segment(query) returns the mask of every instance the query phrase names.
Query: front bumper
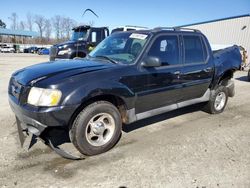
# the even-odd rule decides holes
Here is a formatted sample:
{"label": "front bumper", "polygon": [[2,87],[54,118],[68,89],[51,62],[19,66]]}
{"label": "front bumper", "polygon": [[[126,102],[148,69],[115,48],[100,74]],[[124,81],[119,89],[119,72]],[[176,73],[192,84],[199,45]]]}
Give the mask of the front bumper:
{"label": "front bumper", "polygon": [[58,59],[70,59],[72,54],[70,53],[66,53],[62,55],[57,54],[59,53],[59,49],[56,47],[51,47],[50,54],[49,53],[50,57],[50,61],[54,61]]}
{"label": "front bumper", "polygon": [[59,146],[70,141],[68,137],[67,139],[68,134],[64,135],[65,131],[64,129],[51,129],[45,133],[42,134],[46,128],[60,126],[68,126],[71,118],[73,114],[78,106],[65,107],[61,106],[60,107],[42,108],[36,108],[29,105],[20,105],[17,99],[11,95],[9,95],[9,102],[12,109],[16,116],[16,120],[19,138],[22,147],[26,148],[28,151],[37,141],[38,137],[47,145],[56,152],[56,153],[65,158],[75,160],[83,159],[84,158],[81,154],[75,155],[71,153],[66,151]]}
{"label": "front bumper", "polygon": [[71,54],[66,54],[62,55],[50,56],[50,61],[61,60],[66,60],[71,59]]}
{"label": "front bumper", "polygon": [[68,126],[71,118],[78,106],[70,106],[48,107],[34,107],[28,104],[20,105],[17,100],[13,96],[9,95],[9,103],[11,108],[15,114],[21,125],[21,128],[23,131],[27,131],[37,136],[39,136],[47,127],[51,127]]}

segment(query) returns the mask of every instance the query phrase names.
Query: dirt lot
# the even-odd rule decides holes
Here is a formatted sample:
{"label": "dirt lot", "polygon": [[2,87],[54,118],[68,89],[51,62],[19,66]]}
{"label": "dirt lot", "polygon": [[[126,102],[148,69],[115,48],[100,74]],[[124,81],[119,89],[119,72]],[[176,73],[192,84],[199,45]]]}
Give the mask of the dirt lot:
{"label": "dirt lot", "polygon": [[224,113],[219,115],[210,115],[200,110],[199,106],[185,108],[181,110],[168,113],[135,123],[124,128],[123,136],[117,146],[107,153],[80,161],[74,161],[63,159],[40,142],[27,152],[20,148],[17,136],[17,131],[14,116],[8,105],[7,90],[8,81],[12,72],[26,66],[48,60],[48,56],[43,56],[23,54],[0,54],[0,93],[1,97],[0,120],[0,187],[116,187],[190,187],[226,187],[250,187],[250,90],[250,83],[246,81],[246,72],[239,72],[235,73],[236,91],[236,96],[230,99],[227,107]]}

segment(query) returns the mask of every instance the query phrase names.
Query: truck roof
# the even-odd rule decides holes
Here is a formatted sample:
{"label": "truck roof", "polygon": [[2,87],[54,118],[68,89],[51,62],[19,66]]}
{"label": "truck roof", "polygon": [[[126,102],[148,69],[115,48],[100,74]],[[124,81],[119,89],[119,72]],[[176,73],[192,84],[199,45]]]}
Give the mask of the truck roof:
{"label": "truck roof", "polygon": [[187,28],[175,27],[155,27],[157,28],[149,29],[142,29],[140,30],[126,31],[131,33],[133,32],[138,33],[142,32],[145,33],[159,33],[170,32],[177,33],[175,32],[187,33],[202,34],[202,32],[200,30]]}
{"label": "truck roof", "polygon": [[89,25],[81,25],[76,27],[75,27],[71,30],[82,30],[86,29],[86,30],[91,28],[95,28],[100,29],[107,28],[109,27],[93,27]]}

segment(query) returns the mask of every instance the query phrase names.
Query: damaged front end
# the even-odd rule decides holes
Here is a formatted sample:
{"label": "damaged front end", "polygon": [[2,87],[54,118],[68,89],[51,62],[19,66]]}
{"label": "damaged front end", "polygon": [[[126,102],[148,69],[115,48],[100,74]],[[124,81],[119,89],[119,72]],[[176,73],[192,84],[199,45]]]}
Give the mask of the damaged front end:
{"label": "damaged front end", "polygon": [[[58,154],[65,158],[70,159],[82,159],[81,153],[75,156],[63,150],[61,147],[64,143],[70,143],[71,145],[70,139],[62,139],[62,133],[67,137],[68,133],[64,128],[68,123],[68,121],[77,107],[78,106],[61,106],[46,108],[37,107],[27,104],[27,100],[30,87],[23,85],[19,83],[12,77],[9,84],[9,103],[12,110],[15,114],[16,118],[16,122],[20,141],[22,147],[25,147],[28,151],[38,140],[38,139],[42,141],[52,149]],[[64,130],[61,134],[59,134],[60,130]],[[60,139],[60,142],[56,141]]]}
{"label": "damaged front end", "polygon": [[43,129],[42,131],[37,129],[32,126],[27,125],[23,124],[16,116],[16,121],[18,132],[19,139],[20,141],[21,147],[28,151],[33,146],[37,143],[38,140],[41,140],[44,144],[48,146],[58,154],[64,158],[74,160],[80,160],[85,158],[86,157],[74,149],[72,151],[72,147],[66,146],[66,148],[62,148],[65,144],[69,144],[73,146],[70,140],[68,133],[68,131],[64,129],[52,128]]}

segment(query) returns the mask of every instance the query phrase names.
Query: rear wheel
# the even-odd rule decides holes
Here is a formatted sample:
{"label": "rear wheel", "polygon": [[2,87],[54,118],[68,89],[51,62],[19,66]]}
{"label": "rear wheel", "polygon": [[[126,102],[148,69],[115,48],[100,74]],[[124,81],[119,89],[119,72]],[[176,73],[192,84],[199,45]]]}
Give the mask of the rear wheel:
{"label": "rear wheel", "polygon": [[79,113],[74,122],[70,131],[71,141],[80,152],[85,155],[94,155],[102,153],[107,151],[113,147],[118,141],[120,137],[121,133],[122,123],[120,114],[117,108],[112,104],[108,102],[104,101],[99,101],[91,104],[85,108]]}
{"label": "rear wheel", "polygon": [[223,112],[226,106],[228,99],[228,91],[226,87],[221,85],[214,90],[213,89],[210,96],[210,100],[207,103],[204,110],[209,113],[213,114],[217,114]]}

